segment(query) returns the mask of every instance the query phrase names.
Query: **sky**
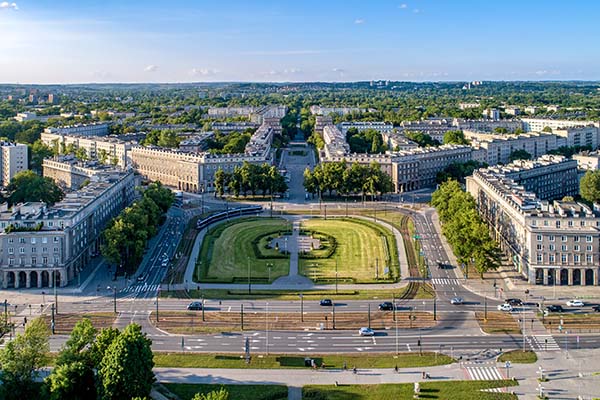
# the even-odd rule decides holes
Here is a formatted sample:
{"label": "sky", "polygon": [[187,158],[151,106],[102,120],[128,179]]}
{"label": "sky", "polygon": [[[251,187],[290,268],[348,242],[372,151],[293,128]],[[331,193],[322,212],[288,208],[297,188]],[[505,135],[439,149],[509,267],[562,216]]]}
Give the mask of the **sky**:
{"label": "sky", "polygon": [[7,2],[0,0],[0,83],[166,82],[255,81],[351,81],[383,79],[409,81],[538,80],[600,80],[600,31],[597,20],[600,13],[600,0],[506,0],[502,1],[474,0],[273,0],[189,0],[105,0],[101,1],[79,0],[18,0]]}

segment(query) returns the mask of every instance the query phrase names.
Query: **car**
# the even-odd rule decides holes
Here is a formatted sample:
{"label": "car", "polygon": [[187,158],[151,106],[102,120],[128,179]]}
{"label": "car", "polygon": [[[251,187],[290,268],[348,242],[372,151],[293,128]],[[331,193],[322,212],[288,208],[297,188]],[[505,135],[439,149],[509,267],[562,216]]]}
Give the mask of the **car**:
{"label": "car", "polygon": [[371,328],[365,327],[361,327],[359,330],[359,335],[362,336],[374,336],[375,334],[375,333]]}
{"label": "car", "polygon": [[585,305],[583,301],[577,299],[573,299],[566,302],[566,305],[572,307],[582,307]]}
{"label": "car", "polygon": [[463,298],[459,297],[455,297],[450,300],[451,305],[452,304],[457,305],[463,304],[464,302]]}
{"label": "car", "polygon": [[167,260],[163,260],[161,264],[162,267],[166,267],[168,266],[168,262]]}
{"label": "car", "polygon": [[563,312],[563,307],[560,305],[550,305],[546,307],[545,311],[548,312]]}
{"label": "car", "polygon": [[137,277],[137,281],[141,282],[144,281],[146,280],[144,279],[146,279],[144,275],[141,275]]}
{"label": "car", "polygon": [[202,310],[202,302],[196,301],[192,302],[187,306],[188,311],[189,310]]}
{"label": "car", "polygon": [[517,306],[522,306],[523,304],[522,300],[517,298],[508,298],[510,299],[506,299],[504,303],[509,304],[514,307]]}
{"label": "car", "polygon": [[394,304],[391,302],[384,302],[380,304],[379,303],[378,309],[381,311],[389,311],[394,310]]}
{"label": "car", "polygon": [[514,309],[513,308],[510,304],[505,303],[497,306],[497,309],[500,311],[505,311],[510,312]]}
{"label": "car", "polygon": [[592,305],[592,310],[595,312],[600,312],[600,305],[594,305],[593,307]]}
{"label": "car", "polygon": [[331,299],[322,299],[319,304],[321,305],[319,306],[333,306],[333,303]]}

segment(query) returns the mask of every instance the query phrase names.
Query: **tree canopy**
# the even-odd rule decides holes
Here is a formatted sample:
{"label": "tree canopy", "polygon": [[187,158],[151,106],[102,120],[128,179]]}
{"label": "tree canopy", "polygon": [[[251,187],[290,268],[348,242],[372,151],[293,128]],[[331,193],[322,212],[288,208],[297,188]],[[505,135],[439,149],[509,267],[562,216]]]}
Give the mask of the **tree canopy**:
{"label": "tree canopy", "polygon": [[260,191],[262,195],[271,194],[282,194],[287,191],[288,186],[283,175],[279,171],[276,166],[266,164],[258,165],[245,162],[241,167],[236,167],[233,172],[226,172],[220,169],[215,172],[215,196],[222,196],[226,191],[236,196],[242,194],[245,196],[249,193],[255,195]]}
{"label": "tree canopy", "polygon": [[443,144],[445,144],[469,145],[470,141],[469,140],[465,138],[464,133],[462,130],[452,130],[446,132],[443,137]]}
{"label": "tree canopy", "polygon": [[580,194],[583,199],[591,203],[600,203],[600,170],[590,170],[585,173],[580,182]]}
{"label": "tree canopy", "polygon": [[509,156],[509,159],[511,162],[517,160],[529,160],[533,157],[530,153],[523,149],[519,149],[512,151]]}
{"label": "tree canopy", "polygon": [[8,200],[11,205],[24,202],[43,202],[49,204],[53,204],[59,201],[63,198],[64,194],[51,178],[41,176],[30,170],[26,170],[18,173],[12,178],[6,189],[9,195]]}

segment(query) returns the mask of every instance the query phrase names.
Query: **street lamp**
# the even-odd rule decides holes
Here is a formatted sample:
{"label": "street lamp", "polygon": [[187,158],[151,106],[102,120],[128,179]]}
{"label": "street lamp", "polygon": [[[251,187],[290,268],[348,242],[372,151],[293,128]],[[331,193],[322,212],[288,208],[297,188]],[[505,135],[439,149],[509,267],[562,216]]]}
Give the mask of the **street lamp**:
{"label": "street lamp", "polygon": [[247,257],[247,261],[248,277],[248,294],[251,294],[251,272],[250,268],[249,257]]}
{"label": "street lamp", "polygon": [[273,266],[273,264],[272,263],[268,263],[266,264],[268,271],[268,283],[271,283],[271,270]]}
{"label": "street lamp", "polygon": [[265,322],[266,332],[266,353],[268,356],[269,337],[269,333],[268,329],[269,325],[268,324],[269,314],[269,310],[268,308],[269,304],[270,303],[266,302],[266,318]]}
{"label": "street lamp", "polygon": [[109,291],[112,290],[114,294],[113,301],[113,308],[115,315],[117,312],[116,304],[117,296],[117,288],[115,284],[113,287],[109,286],[107,286],[107,290]]}
{"label": "street lamp", "polygon": [[336,257],[335,262],[335,290],[336,296],[338,293],[338,260]]}
{"label": "street lamp", "polygon": [[300,307],[301,315],[301,322],[304,322],[303,315],[303,294],[301,293],[299,294],[301,305],[301,309]]}

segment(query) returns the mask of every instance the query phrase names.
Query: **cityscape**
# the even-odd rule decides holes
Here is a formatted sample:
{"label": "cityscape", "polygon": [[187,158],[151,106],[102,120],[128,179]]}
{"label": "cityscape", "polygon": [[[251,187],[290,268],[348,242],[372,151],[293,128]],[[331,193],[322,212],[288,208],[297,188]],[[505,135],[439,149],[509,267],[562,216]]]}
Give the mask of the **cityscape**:
{"label": "cityscape", "polygon": [[0,399],[205,400],[600,399],[600,129],[600,58],[593,52],[600,35],[593,27],[600,5],[575,2],[567,7],[554,1],[503,4],[417,0],[411,2],[285,2],[150,2],[0,2],[0,209]]}

